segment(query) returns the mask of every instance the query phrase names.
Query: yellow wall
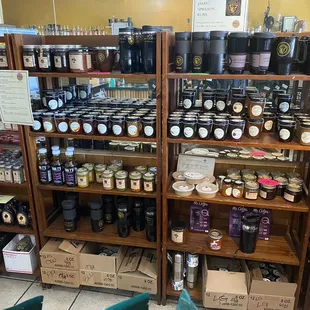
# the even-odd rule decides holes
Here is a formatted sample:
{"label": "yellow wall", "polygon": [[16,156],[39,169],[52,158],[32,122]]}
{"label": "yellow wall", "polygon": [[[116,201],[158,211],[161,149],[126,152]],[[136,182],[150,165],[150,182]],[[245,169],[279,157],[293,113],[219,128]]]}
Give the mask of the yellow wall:
{"label": "yellow wall", "polygon": [[[136,26],[148,24],[155,25],[172,25],[176,31],[180,31],[191,30],[187,23],[187,19],[192,17],[192,0],[55,0],[56,4],[57,23],[67,25],[78,25],[83,27],[87,26],[106,25],[108,18],[114,15],[120,18],[131,16]],[[52,0],[2,0],[4,16],[4,22],[8,24],[14,24],[18,26],[27,26],[30,24],[42,25],[50,23],[54,23]],[[274,16],[279,13],[283,15],[295,15],[302,19],[306,19],[308,23],[308,30],[310,30],[310,0],[271,0],[271,15]],[[267,5],[268,0],[249,0],[249,26],[254,26],[258,23],[262,23],[263,15]]]}

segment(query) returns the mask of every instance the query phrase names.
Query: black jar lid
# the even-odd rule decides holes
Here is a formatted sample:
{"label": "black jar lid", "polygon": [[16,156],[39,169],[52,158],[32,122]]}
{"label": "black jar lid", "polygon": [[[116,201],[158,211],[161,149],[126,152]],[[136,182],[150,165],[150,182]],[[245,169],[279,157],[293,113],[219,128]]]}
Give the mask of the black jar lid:
{"label": "black jar lid", "polygon": [[264,118],[275,118],[275,113],[271,112],[264,112],[263,114]]}
{"label": "black jar lid", "polygon": [[114,121],[125,121],[125,117],[121,115],[113,115],[112,117],[111,115],[111,120]]}
{"label": "black jar lid", "polygon": [[215,96],[216,92],[212,90],[213,91],[204,91],[202,94],[202,96],[211,96],[209,97],[214,96]]}
{"label": "black jar lid", "polygon": [[118,211],[122,212],[126,212],[127,213],[128,211],[128,206],[129,208],[128,203],[129,202],[123,201],[119,201],[121,202],[117,202],[117,207]]}
{"label": "black jar lid", "polygon": [[251,224],[258,224],[260,220],[260,215],[250,212],[246,212],[248,213],[243,214],[242,218],[242,222],[244,223]]}
{"label": "black jar lid", "polygon": [[183,121],[184,124],[196,124],[197,123],[197,119],[195,118],[184,118]]}
{"label": "black jar lid", "polygon": [[155,26],[144,25],[146,26],[142,26],[142,33],[147,32],[158,32],[159,30],[159,28]]}
{"label": "black jar lid", "polygon": [[110,195],[102,195],[102,201],[105,203],[109,203],[113,202],[114,197]]}
{"label": "black jar lid", "polygon": [[36,111],[32,113],[33,117],[38,117],[42,116],[42,113],[40,112],[36,112]]}
{"label": "black jar lid", "polygon": [[74,209],[76,206],[76,201],[74,200],[63,200],[61,203],[63,209],[68,210]]}
{"label": "black jar lid", "polygon": [[247,38],[249,37],[249,33],[247,32],[233,32],[229,34],[228,38]]}
{"label": "black jar lid", "polygon": [[213,119],[207,118],[199,118],[198,120],[198,124],[201,125],[212,125],[213,123]]}
{"label": "black jar lid", "polygon": [[263,118],[259,119],[248,119],[249,122],[256,124],[261,124],[265,121],[264,120]]}
{"label": "black jar lid", "polygon": [[37,46],[39,45],[24,45],[23,48],[25,50],[33,50],[39,47]]}
{"label": "black jar lid", "polygon": [[224,118],[215,118],[214,121],[214,125],[227,125],[229,124],[229,120]]}
{"label": "black jar lid", "polygon": [[264,39],[271,39],[275,38],[275,35],[273,33],[267,32],[255,32],[253,36],[253,38]]}
{"label": "black jar lid", "polygon": [[111,118],[107,115],[98,115],[96,118],[97,121],[109,121],[110,119]]}
{"label": "black jar lid", "polygon": [[175,35],[175,39],[178,40],[186,40],[190,41],[191,39],[191,37],[192,33],[190,32],[176,32]]}
{"label": "black jar lid", "polygon": [[98,210],[103,208],[102,201],[100,200],[92,200],[88,202],[88,204],[90,208],[90,209],[94,210]]}
{"label": "black jar lid", "polygon": [[210,38],[210,32],[194,32],[193,31],[192,36],[193,41],[200,40],[209,40]]}
{"label": "black jar lid", "polygon": [[245,125],[245,120],[241,119],[231,119],[229,120],[230,124],[230,125],[237,126],[241,126]]}
{"label": "black jar lid", "polygon": [[156,122],[156,117],[155,117],[145,116],[147,117],[143,117],[142,120],[143,122],[150,123]]}
{"label": "black jar lid", "polygon": [[133,34],[134,32],[134,27],[127,27],[125,28],[120,28],[119,30],[119,34]]}
{"label": "black jar lid", "polygon": [[140,28],[134,27],[134,33],[136,34],[137,33],[141,33],[142,29]]}
{"label": "black jar lid", "polygon": [[145,215],[148,216],[152,217],[153,215],[155,218],[156,214],[156,207],[149,206],[151,207],[147,207],[145,210]]}
{"label": "black jar lid", "polygon": [[180,124],[182,122],[182,118],[180,117],[169,117],[168,119],[168,123]]}
{"label": "black jar lid", "polygon": [[246,99],[246,95],[240,94],[233,94],[232,97],[232,99],[238,99],[242,100]]}
{"label": "black jar lid", "polygon": [[295,127],[296,125],[296,121],[294,120],[279,120],[279,125],[282,125],[286,127],[286,126],[291,127]]}
{"label": "black jar lid", "polygon": [[210,34],[210,39],[226,39],[228,34],[228,32],[226,31],[211,31]]}
{"label": "black jar lid", "polygon": [[126,119],[127,122],[139,122],[140,121],[140,117],[136,116],[127,116]]}
{"label": "black jar lid", "polygon": [[286,98],[291,99],[293,96],[291,94],[281,93],[280,93],[276,96],[279,98]]}
{"label": "black jar lid", "polygon": [[66,118],[67,114],[65,113],[55,113],[54,116],[55,119],[61,119]]}
{"label": "black jar lid", "polygon": [[177,221],[173,221],[171,224],[171,229],[174,230],[185,230],[187,227],[188,226],[186,222],[181,220],[175,220]]}

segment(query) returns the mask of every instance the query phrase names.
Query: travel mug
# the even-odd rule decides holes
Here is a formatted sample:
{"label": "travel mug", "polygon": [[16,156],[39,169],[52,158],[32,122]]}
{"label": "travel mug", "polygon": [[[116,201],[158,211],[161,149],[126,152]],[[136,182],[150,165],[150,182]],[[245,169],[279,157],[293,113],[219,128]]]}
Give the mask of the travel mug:
{"label": "travel mug", "polygon": [[210,46],[205,42],[208,42],[209,44],[210,34],[209,32],[193,32],[192,37],[192,72],[197,73],[205,72],[206,68],[206,66],[205,61],[208,59],[205,55],[205,50],[208,51],[208,48],[205,48],[206,45]]}
{"label": "travel mug", "polygon": [[151,206],[146,208],[145,213],[146,232],[146,239],[150,242],[156,242],[156,207],[153,207]]}
{"label": "travel mug", "polygon": [[156,34],[158,30],[158,28],[157,27],[149,26],[143,26],[142,29],[142,34],[143,46],[142,50],[143,60],[144,73],[147,74],[155,74],[156,72]]}
{"label": "travel mug", "polygon": [[241,228],[240,241],[240,245],[239,247],[241,252],[248,254],[252,254],[255,252],[257,239],[259,231],[260,217],[260,216],[254,213],[252,213],[248,212],[243,215],[241,219]]}
{"label": "travel mug", "polygon": [[117,224],[118,230],[118,235],[122,238],[127,238],[129,236],[130,228],[130,221],[125,219],[121,220],[118,220]]}
{"label": "travel mug", "polygon": [[95,232],[99,232],[103,230],[104,220],[104,213],[102,201],[98,200],[93,200],[88,203],[88,205],[90,209],[91,223],[92,231]]}
{"label": "travel mug", "polygon": [[120,58],[120,67],[121,73],[134,73],[138,71],[137,65],[136,50],[134,42],[134,28],[132,27],[128,27],[124,28],[120,28],[119,31],[119,36]]}
{"label": "travel mug", "polygon": [[243,74],[246,63],[246,58],[248,53],[249,35],[247,32],[236,32],[234,33],[230,33],[228,37],[228,72],[232,74]]}
{"label": "travel mug", "polygon": [[137,71],[139,72],[143,72],[144,70],[143,58],[142,54],[143,46],[142,29],[138,28],[134,28],[134,37],[136,52]]}
{"label": "travel mug", "polygon": [[175,45],[176,43],[175,52],[175,71],[178,73],[187,73],[190,71],[191,65],[191,32],[176,32],[175,35]]}
{"label": "travel mug", "polygon": [[[310,37],[305,36],[301,38],[298,43],[299,47],[302,46],[303,46],[303,48],[299,48],[299,51],[297,56],[300,62],[299,67],[300,72],[304,73],[305,74],[310,74]],[[303,51],[300,50],[304,49],[303,50]]]}
{"label": "travel mug", "polygon": [[145,228],[145,222],[144,207],[142,199],[134,199],[133,206],[133,211],[132,226],[135,231],[143,231]]}
{"label": "travel mug", "polygon": [[189,253],[187,254],[186,267],[186,281],[187,287],[192,289],[193,288],[197,285],[198,267],[199,265],[199,255],[195,254],[191,254]]}
{"label": "travel mug", "polygon": [[211,31],[210,34],[210,48],[208,58],[208,70],[210,74],[223,74],[225,69],[226,49],[227,36],[228,32],[224,31]]}
{"label": "travel mug", "polygon": [[104,212],[104,220],[105,224],[112,224],[115,222],[116,218],[115,206],[114,205],[113,196],[107,195],[102,195],[103,208]]}
{"label": "travel mug", "polygon": [[64,226],[66,231],[68,232],[72,232],[76,231],[77,225],[77,218],[76,205],[76,201],[72,200],[65,200],[60,204],[62,204],[64,221]]}
{"label": "travel mug", "polygon": [[173,263],[172,278],[172,287],[174,291],[182,291],[184,287],[184,254],[179,252],[177,252],[173,254],[173,260],[172,258]]}

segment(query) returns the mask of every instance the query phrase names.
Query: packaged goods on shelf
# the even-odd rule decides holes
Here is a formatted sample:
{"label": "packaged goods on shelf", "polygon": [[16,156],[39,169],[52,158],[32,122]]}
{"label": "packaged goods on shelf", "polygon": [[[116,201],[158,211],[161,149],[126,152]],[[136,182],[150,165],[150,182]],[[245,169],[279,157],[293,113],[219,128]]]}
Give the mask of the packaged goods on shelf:
{"label": "packaged goods on shelf", "polygon": [[209,207],[207,203],[199,202],[194,202],[190,207],[190,230],[194,232],[208,232],[210,227],[210,220]]}

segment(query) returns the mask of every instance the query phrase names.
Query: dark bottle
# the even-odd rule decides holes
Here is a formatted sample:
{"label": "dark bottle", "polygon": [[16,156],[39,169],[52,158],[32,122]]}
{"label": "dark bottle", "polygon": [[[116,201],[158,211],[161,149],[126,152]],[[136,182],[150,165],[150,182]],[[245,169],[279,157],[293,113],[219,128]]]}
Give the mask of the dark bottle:
{"label": "dark bottle", "polygon": [[187,73],[190,71],[191,67],[191,32],[176,32],[175,35],[176,44],[175,51],[175,71],[178,73]]}
{"label": "dark bottle", "polygon": [[31,219],[29,205],[25,204],[26,203],[19,201],[21,202],[17,202],[16,206],[17,212],[16,217],[18,224],[21,228],[26,228],[29,226]]}
{"label": "dark bottle", "polygon": [[134,38],[134,28],[132,27],[129,27],[125,28],[120,28],[119,31],[119,35],[120,57],[120,67],[121,73],[127,74],[128,73],[134,73],[138,71],[137,65],[136,52]]}
{"label": "dark bottle", "polygon": [[103,230],[104,222],[104,211],[102,201],[98,200],[93,200],[88,203],[88,205],[90,208],[91,223],[92,231],[95,232],[99,232]]}
{"label": "dark bottle", "polygon": [[76,174],[77,168],[77,164],[75,161],[72,151],[68,151],[64,154],[66,155],[65,172],[65,181],[67,186],[70,187],[75,187],[77,184],[77,179]]}
{"label": "dark bottle", "polygon": [[145,220],[144,209],[143,200],[141,199],[134,199],[133,204],[133,211],[132,222],[132,226],[135,231],[143,231],[145,227]]}
{"label": "dark bottle", "polygon": [[105,224],[112,224],[114,223],[116,218],[114,202],[113,196],[107,195],[102,195],[102,199],[104,211],[104,220]]}
{"label": "dark bottle", "polygon": [[223,74],[225,69],[226,49],[227,36],[228,32],[224,31],[211,31],[210,34],[210,48],[208,58],[208,70],[210,74]]}
{"label": "dark bottle", "polygon": [[155,74],[156,72],[156,34],[158,30],[158,28],[157,27],[147,26],[143,26],[142,29],[143,47],[142,51],[143,57],[143,61],[144,73],[147,74]]}
{"label": "dark bottle", "polygon": [[47,150],[46,148],[42,148],[40,149],[39,150],[39,159],[38,163],[39,175],[39,181],[43,184],[49,184],[52,180],[51,166],[50,163],[49,159],[47,157]]}
{"label": "dark bottle", "polygon": [[193,32],[192,37],[192,72],[197,73],[201,73],[206,71],[206,64],[207,58],[205,55],[205,49],[209,50],[208,46],[206,49],[207,42],[209,47],[210,32]]}
{"label": "dark bottle", "polygon": [[64,166],[61,160],[60,159],[60,150],[54,150],[53,152],[52,150],[53,158],[53,159],[51,163],[52,175],[52,179],[54,184],[60,186],[64,185],[65,184],[64,167]]}
{"label": "dark bottle", "polygon": [[147,207],[145,211],[146,232],[146,239],[150,242],[156,242],[156,207]]}
{"label": "dark bottle", "polygon": [[125,219],[121,220],[118,220],[117,225],[118,229],[118,233],[121,238],[127,238],[129,236],[130,230],[130,221]]}
{"label": "dark bottle", "polygon": [[130,229],[131,223],[131,214],[128,201],[126,198],[122,197],[118,197],[116,201],[117,209],[117,215],[118,219],[117,223],[118,229],[118,233],[120,237],[125,238],[129,236]]}
{"label": "dark bottle", "polygon": [[5,225],[10,226],[14,226],[16,221],[16,208],[13,202],[8,202],[8,203],[4,205],[2,212],[2,220],[4,224]]}
{"label": "dark bottle", "polygon": [[142,53],[143,49],[143,45],[142,30],[139,28],[134,28],[134,39],[136,51],[136,55],[137,69],[138,72],[144,72],[144,67]]}
{"label": "dark bottle", "polygon": [[72,232],[76,231],[77,225],[77,218],[76,205],[76,201],[72,200],[65,200],[60,204],[62,204],[64,221],[64,227],[67,232]]}
{"label": "dark bottle", "polygon": [[260,217],[259,215],[252,213],[248,212],[243,215],[241,221],[240,247],[240,251],[244,253],[251,254],[255,252],[257,239],[259,231]]}

